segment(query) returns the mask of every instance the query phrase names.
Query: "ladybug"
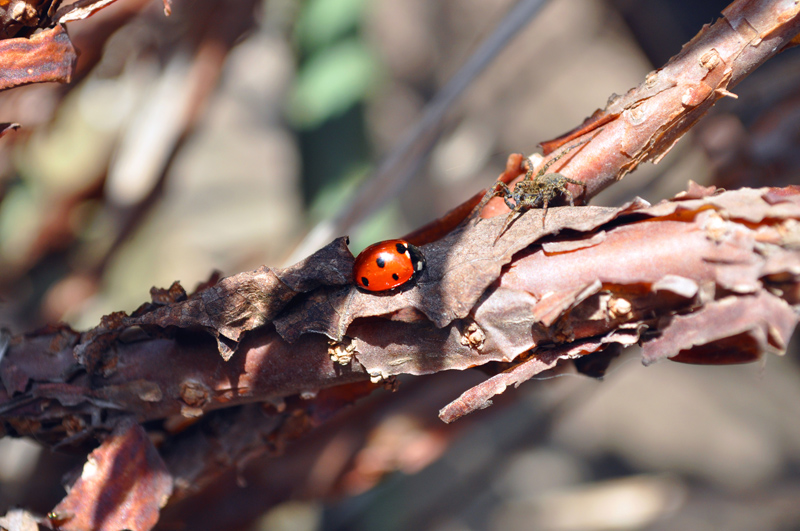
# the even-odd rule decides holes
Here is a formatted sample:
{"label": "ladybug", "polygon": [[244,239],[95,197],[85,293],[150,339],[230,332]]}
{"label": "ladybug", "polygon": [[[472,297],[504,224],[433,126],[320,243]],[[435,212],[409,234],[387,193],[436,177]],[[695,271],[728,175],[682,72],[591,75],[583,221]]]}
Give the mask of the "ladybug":
{"label": "ladybug", "polygon": [[370,291],[384,291],[393,289],[402,285],[409,281],[424,270],[426,264],[425,259],[419,248],[403,240],[395,239],[378,242],[363,250],[354,261],[354,280],[357,286]]}

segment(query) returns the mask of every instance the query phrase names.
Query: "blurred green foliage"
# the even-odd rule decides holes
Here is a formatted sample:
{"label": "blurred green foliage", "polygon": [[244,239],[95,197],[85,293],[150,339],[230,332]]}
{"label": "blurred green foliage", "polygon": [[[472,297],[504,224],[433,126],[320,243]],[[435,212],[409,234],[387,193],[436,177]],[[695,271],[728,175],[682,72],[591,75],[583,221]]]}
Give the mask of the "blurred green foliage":
{"label": "blurred green foliage", "polygon": [[350,108],[366,98],[377,77],[377,63],[363,42],[357,37],[344,40],[310,55],[301,67],[295,80],[289,105],[289,116],[292,123],[297,129],[303,130],[318,127],[324,122],[340,115]]}
{"label": "blurred green foliage", "polygon": [[303,164],[302,177],[303,193],[312,223],[337,213],[359,184],[371,171],[374,158],[369,144],[364,115],[365,104],[379,83],[381,69],[378,57],[373,53],[361,30],[370,3],[365,0],[312,0],[304,4],[297,17],[292,40],[295,44],[298,65],[296,75],[287,101],[287,116],[297,135]]}
{"label": "blurred green foliage", "polygon": [[307,2],[299,15],[295,29],[295,39],[300,49],[306,53],[328,46],[347,35],[357,31],[361,23],[366,8],[367,0],[312,0]]}

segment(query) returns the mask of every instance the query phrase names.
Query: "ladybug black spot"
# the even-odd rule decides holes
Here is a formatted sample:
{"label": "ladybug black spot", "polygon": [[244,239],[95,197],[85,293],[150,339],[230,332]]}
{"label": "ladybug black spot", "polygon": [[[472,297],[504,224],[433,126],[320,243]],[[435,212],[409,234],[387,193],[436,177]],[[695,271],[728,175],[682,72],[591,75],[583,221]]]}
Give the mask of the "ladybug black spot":
{"label": "ladybug black spot", "polygon": [[404,254],[407,252],[407,248],[404,244],[400,243],[397,243],[396,245],[396,249],[399,255],[400,254]]}
{"label": "ladybug black spot", "polygon": [[395,281],[399,280],[399,275],[397,273],[393,273],[392,276],[392,277]]}
{"label": "ladybug black spot", "polygon": [[362,275],[361,280],[361,281],[364,286],[368,286],[369,285],[369,281],[367,277],[363,277]]}
{"label": "ladybug black spot", "polygon": [[376,259],[376,263],[379,268],[384,268],[385,266],[385,260],[381,257],[380,256]]}

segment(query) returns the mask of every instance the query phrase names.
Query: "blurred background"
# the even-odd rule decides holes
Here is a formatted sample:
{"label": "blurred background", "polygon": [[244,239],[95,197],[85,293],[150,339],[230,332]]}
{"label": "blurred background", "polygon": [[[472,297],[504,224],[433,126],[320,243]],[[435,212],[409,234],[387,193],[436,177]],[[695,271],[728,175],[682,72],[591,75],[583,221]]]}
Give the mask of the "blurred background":
{"label": "blurred background", "polygon": [[[110,311],[131,311],[148,299],[150,286],[167,287],[177,279],[190,291],[217,270],[228,276],[260,265],[287,266],[309,232],[332,219],[348,217],[353,253],[375,241],[400,235],[438,217],[495,180],[510,152],[534,153],[537,144],[573,128],[616,93],[624,93],[665,62],[728,4],[723,1],[551,0],[522,29],[463,90],[409,164],[417,171],[389,199],[351,205],[379,166],[408,136],[428,105],[517,2],[474,0],[175,0],[171,18],[156,0],[119,0],[89,19],[67,25],[80,55],[74,83],[26,86],[0,94],[0,122],[19,122],[23,128],[0,139],[0,324],[18,334],[62,319],[78,329],[90,328]],[[198,497],[166,510],[161,529],[731,529],[800,529],[800,373],[794,351],[761,364],[719,368],[664,363],[644,369],[633,351],[601,382],[570,375],[509,390],[492,407],[446,427],[435,417],[438,409],[483,378],[479,371],[404,380],[397,394],[377,393],[277,459],[257,459]],[[618,205],[638,195],[654,203],[685,189],[688,180],[730,188],[795,184],[800,160],[800,56],[792,50],[766,64],[733,90],[740,99],[725,99],[656,166],[647,164],[594,200],[596,204]],[[0,440],[0,515],[15,505],[45,513],[64,495],[57,478],[82,460],[41,449],[34,441]]]}

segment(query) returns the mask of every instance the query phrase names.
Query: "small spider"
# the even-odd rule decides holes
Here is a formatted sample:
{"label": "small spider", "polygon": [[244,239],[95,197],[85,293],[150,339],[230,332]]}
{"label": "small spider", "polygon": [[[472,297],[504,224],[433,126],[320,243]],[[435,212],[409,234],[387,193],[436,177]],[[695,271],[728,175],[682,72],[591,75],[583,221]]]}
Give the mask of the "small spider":
{"label": "small spider", "polygon": [[[502,235],[511,223],[515,215],[524,209],[542,207],[544,211],[542,218],[542,226],[543,230],[549,203],[561,194],[566,195],[571,206],[574,206],[573,196],[566,186],[568,183],[586,187],[585,183],[571,179],[559,173],[546,173],[549,167],[571,151],[589,142],[591,138],[567,148],[548,162],[533,176],[534,165],[530,157],[526,158],[527,170],[525,177],[515,185],[513,191],[501,180],[496,181],[494,185],[488,190],[475,211],[478,215],[489,200],[496,196],[501,196],[511,211],[495,241]],[[478,216],[476,223],[480,221]]]}

